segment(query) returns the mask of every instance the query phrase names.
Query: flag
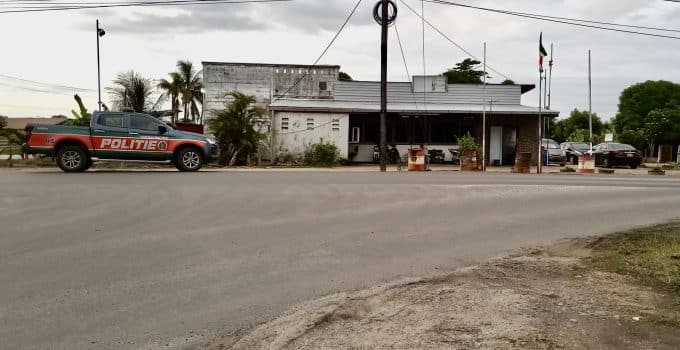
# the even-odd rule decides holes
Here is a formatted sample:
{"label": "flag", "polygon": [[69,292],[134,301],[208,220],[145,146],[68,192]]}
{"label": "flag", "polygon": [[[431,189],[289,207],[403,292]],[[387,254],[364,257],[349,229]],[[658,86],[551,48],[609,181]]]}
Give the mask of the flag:
{"label": "flag", "polygon": [[543,72],[543,57],[545,57],[548,55],[542,43],[542,31],[539,38],[539,71],[542,72]]}

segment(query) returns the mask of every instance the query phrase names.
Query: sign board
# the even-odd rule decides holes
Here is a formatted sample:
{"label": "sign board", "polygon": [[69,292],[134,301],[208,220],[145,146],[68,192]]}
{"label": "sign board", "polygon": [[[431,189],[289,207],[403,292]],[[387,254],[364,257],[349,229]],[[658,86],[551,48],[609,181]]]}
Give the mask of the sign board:
{"label": "sign board", "polygon": [[605,133],[604,141],[607,142],[613,142],[613,134],[611,133],[607,133],[606,135]]}

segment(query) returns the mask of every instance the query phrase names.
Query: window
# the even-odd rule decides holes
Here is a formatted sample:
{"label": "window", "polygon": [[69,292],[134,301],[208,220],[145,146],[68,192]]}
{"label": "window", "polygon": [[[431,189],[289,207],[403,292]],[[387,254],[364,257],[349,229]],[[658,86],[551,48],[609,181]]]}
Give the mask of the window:
{"label": "window", "polygon": [[282,118],[281,127],[282,131],[287,131],[289,128],[289,119],[288,117],[284,117]]}
{"label": "window", "polygon": [[360,141],[360,128],[358,127],[354,127],[351,129],[350,142],[351,143],[359,143]]}
{"label": "window", "polygon": [[102,115],[99,119],[99,124],[106,127],[120,128],[124,128],[125,127],[124,122],[124,115],[122,114],[104,114],[106,115]]}
{"label": "window", "polygon": [[157,120],[151,117],[145,115],[137,114],[130,114],[130,129],[133,129],[149,131],[158,131],[158,125],[160,125]]}
{"label": "window", "polygon": [[327,89],[327,82],[323,81],[321,82],[319,82],[319,89],[322,91],[326,91]]}
{"label": "window", "polygon": [[332,131],[337,132],[341,131],[340,130],[340,120],[338,119],[332,119]]}
{"label": "window", "polygon": [[314,118],[307,118],[307,129],[310,130],[314,129]]}

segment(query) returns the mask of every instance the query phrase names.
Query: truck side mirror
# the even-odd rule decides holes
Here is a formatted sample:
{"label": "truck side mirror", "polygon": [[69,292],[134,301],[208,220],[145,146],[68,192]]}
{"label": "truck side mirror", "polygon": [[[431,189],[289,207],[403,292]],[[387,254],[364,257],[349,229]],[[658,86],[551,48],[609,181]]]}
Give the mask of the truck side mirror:
{"label": "truck side mirror", "polygon": [[167,127],[160,125],[159,124],[158,129],[159,133],[162,135],[168,132],[168,131]]}

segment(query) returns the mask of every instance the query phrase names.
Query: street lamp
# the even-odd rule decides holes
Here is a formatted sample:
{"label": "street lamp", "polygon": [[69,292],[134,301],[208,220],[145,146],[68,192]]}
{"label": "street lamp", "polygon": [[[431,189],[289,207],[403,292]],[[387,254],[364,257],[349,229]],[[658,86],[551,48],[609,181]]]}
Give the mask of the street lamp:
{"label": "street lamp", "polygon": [[97,39],[96,37],[97,49],[97,56],[98,78],[98,109],[100,112],[102,108],[101,89],[101,78],[100,59],[99,38],[104,36],[105,34],[105,30],[99,27],[99,21],[97,18],[96,23],[96,33]]}

